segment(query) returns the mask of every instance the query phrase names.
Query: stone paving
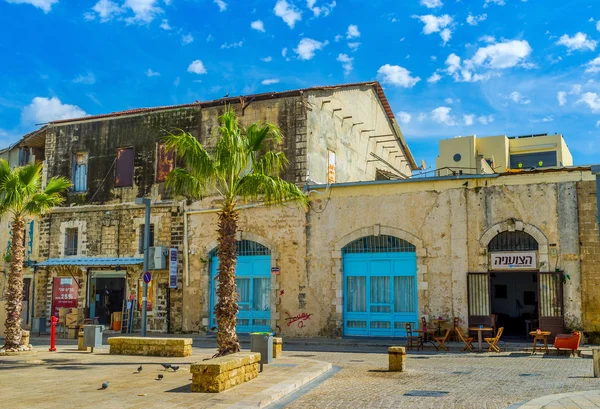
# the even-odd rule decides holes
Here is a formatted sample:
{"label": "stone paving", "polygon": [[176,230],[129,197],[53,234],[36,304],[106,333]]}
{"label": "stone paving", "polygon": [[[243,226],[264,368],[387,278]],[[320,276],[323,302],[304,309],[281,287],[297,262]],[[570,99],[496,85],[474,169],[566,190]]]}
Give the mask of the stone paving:
{"label": "stone paving", "polygon": [[[263,408],[331,369],[331,364],[300,357],[283,357],[264,367],[264,371],[255,379],[234,388],[218,394],[191,393],[190,388],[191,383],[190,364],[212,356],[216,349],[193,349],[193,356],[184,358],[171,358],[136,356],[109,355],[107,348],[96,348],[94,353],[81,352],[71,345],[57,347],[57,352],[51,353],[41,345],[31,353],[14,356],[0,356],[0,407],[9,408],[114,408]],[[165,371],[159,363],[168,363],[181,366],[177,372]],[[109,381],[109,387],[105,391],[100,388],[104,381]],[[141,373],[137,373],[137,367],[143,366]],[[156,379],[159,374],[165,377],[161,380]]]}
{"label": "stone paving", "polygon": [[522,405],[516,405],[509,409],[582,409],[595,409],[600,408],[600,391],[596,390],[595,391],[577,392],[551,395],[535,399]]}
{"label": "stone paving", "polygon": [[[425,353],[409,353],[407,360],[407,373],[387,373],[388,356],[384,353],[367,353],[358,351],[354,353],[319,352],[303,353],[312,359],[325,360],[343,369],[330,379],[287,406],[291,409],[320,408],[402,408],[503,409],[517,403],[523,403],[535,398],[551,394],[598,389],[600,380],[593,378],[592,360],[587,357],[580,358],[537,355],[532,356],[527,353],[512,352],[496,354]],[[448,393],[440,397],[427,397],[405,396],[409,391],[440,391]],[[566,406],[575,408],[579,406]]]}

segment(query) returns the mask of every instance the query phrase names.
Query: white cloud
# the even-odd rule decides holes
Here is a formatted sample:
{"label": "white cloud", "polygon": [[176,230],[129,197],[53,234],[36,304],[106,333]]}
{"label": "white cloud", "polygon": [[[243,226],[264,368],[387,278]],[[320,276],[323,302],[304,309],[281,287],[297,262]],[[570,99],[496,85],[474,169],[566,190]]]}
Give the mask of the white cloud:
{"label": "white cloud", "polygon": [[430,58],[432,61],[436,61],[437,60],[437,56],[430,56]]}
{"label": "white cloud", "polygon": [[577,94],[575,95],[581,94],[582,88],[581,84],[573,84],[569,93],[572,94]]}
{"label": "white cloud", "polygon": [[272,61],[272,57],[270,56],[266,56],[268,57],[260,58],[261,61],[266,62],[270,62]]}
{"label": "white cloud", "polygon": [[[100,0],[91,8],[99,17],[101,22],[106,22],[110,20],[115,16],[119,14],[123,11],[120,6],[116,3],[110,0]],[[93,14],[87,12],[85,16],[86,20],[93,19]]]}
{"label": "white cloud", "polygon": [[436,72],[434,72],[427,80],[427,82],[432,83],[437,83],[442,77]]}
{"label": "white cloud", "polygon": [[343,35],[339,35],[339,34],[335,36],[334,41],[337,42],[341,41],[344,37]]}
{"label": "white cloud", "polygon": [[89,73],[85,75],[82,75],[84,74],[78,76],[74,79],[73,80],[74,83],[79,83],[89,85],[94,84],[96,81],[95,75],[93,73]]}
{"label": "white cloud", "polygon": [[567,96],[566,98],[567,93],[563,91],[559,91],[557,94],[557,98],[560,106],[564,106],[565,105],[567,101]]}
{"label": "white cloud", "polygon": [[478,49],[474,56],[467,63],[476,66],[481,66],[493,69],[504,69],[513,67],[522,62],[531,54],[532,49],[527,41],[523,40],[512,40],[483,47]]}
{"label": "white cloud", "polygon": [[597,121],[596,123],[596,127],[600,127],[600,121]]}
{"label": "white cloud", "polygon": [[49,98],[41,97],[35,97],[30,104],[23,109],[21,116],[24,123],[44,123],[52,121],[87,116],[86,112],[77,106],[68,104],[63,104],[58,97]]}
{"label": "white cloud", "polygon": [[597,23],[596,21],[596,27],[597,31],[600,31],[600,19]]}
{"label": "white cloud", "polygon": [[151,22],[157,15],[164,11],[159,7],[155,6],[158,0],[125,0],[123,7],[131,10],[135,16],[126,18],[125,21],[129,24],[137,23],[138,24],[147,24]]}
{"label": "white cloud", "polygon": [[307,6],[313,13],[315,17],[317,17],[321,16],[325,17],[330,14],[333,9],[336,5],[336,1],[334,0],[332,2],[325,5],[317,6],[315,6],[316,0],[307,0]]}
{"label": "white cloud", "polygon": [[452,108],[441,106],[431,111],[431,118],[434,122],[441,123],[451,126],[456,125],[456,121],[450,114]]}
{"label": "white cloud", "polygon": [[600,112],[600,98],[597,93],[587,92],[586,91],[578,102],[581,103],[585,103],[591,108],[594,113],[596,112]]}
{"label": "white cloud", "polygon": [[449,97],[444,99],[444,102],[448,104],[453,104],[455,102],[459,102],[459,100],[454,100],[453,98],[449,98]]}
{"label": "white cloud", "polygon": [[596,73],[600,72],[600,56],[590,61],[586,64],[587,69],[586,67],[585,73]]}
{"label": "white cloud", "polygon": [[348,46],[352,51],[356,51],[359,47],[362,44],[359,42],[348,42]]}
{"label": "white cloud", "polygon": [[470,126],[473,125],[475,117],[475,115],[471,114],[469,115],[463,115],[463,119],[464,123],[466,126]]}
{"label": "white cloud", "polygon": [[445,64],[447,65],[447,69],[446,69],[449,74],[453,74],[457,72],[460,69],[461,65],[461,61],[460,57],[453,53],[446,58]]}
{"label": "white cloud", "polygon": [[174,86],[177,87],[179,86],[181,78],[180,80],[180,77],[176,77],[173,83]]}
{"label": "white cloud", "polygon": [[151,77],[160,76],[160,74],[159,72],[155,72],[151,69],[148,69],[146,72],[146,76]]}
{"label": "white cloud", "polygon": [[287,48],[283,48],[281,53],[282,57],[286,57],[288,49]]}
{"label": "white cloud", "polygon": [[494,4],[502,6],[505,5],[505,1],[503,0],[485,0],[485,2],[484,7],[488,7],[489,4]]}
{"label": "white cloud", "polygon": [[522,95],[517,91],[513,91],[509,96],[508,98],[515,102],[515,103],[525,105],[530,104],[531,101]]}
{"label": "white cloud", "polygon": [[483,22],[484,21],[487,19],[487,14],[475,15],[469,14],[466,20],[466,22],[470,25],[474,26],[478,25],[479,22]]}
{"label": "white cloud", "polygon": [[357,25],[351,24],[350,26],[349,24],[346,34],[346,38],[348,39],[357,38],[361,35]]}
{"label": "white cloud", "polygon": [[587,38],[587,35],[581,32],[577,32],[572,38],[565,33],[555,44],[560,45],[566,46],[569,52],[579,50],[589,50],[593,51],[596,47],[598,41],[592,40]]}
{"label": "white cloud", "polygon": [[547,116],[540,119],[530,119],[530,122],[535,123],[544,123],[551,122],[555,119],[551,116]]}
{"label": "white cloud", "polygon": [[265,32],[265,30],[263,22],[261,20],[257,20],[252,22],[251,23],[251,28],[258,31],[263,32]]}
{"label": "white cloud", "polygon": [[229,5],[222,0],[214,0],[213,3],[214,3],[219,7],[219,11],[222,12],[226,11],[228,6]]}
{"label": "white cloud", "polygon": [[485,35],[481,37],[480,36],[479,40],[487,43],[495,43],[496,41],[495,36]]}
{"label": "white cloud", "polygon": [[182,42],[185,46],[185,44],[189,44],[193,42],[194,40],[194,38],[191,33],[189,33],[187,34],[182,36]]}
{"label": "white cloud", "polygon": [[427,35],[438,32],[444,41],[445,45],[451,36],[451,27],[454,21],[452,17],[446,14],[438,17],[433,15],[411,16],[414,18],[418,18],[424,25],[422,32]]}
{"label": "white cloud", "polygon": [[379,68],[378,72],[379,76],[382,80],[382,82],[396,86],[407,88],[412,88],[416,83],[420,81],[420,77],[412,77],[407,69],[400,66],[387,64]]}
{"label": "white cloud", "polygon": [[411,115],[409,113],[402,111],[400,113],[399,111],[396,115],[401,123],[406,124],[408,124],[409,123],[411,119]]}
{"label": "white cloud", "polygon": [[278,79],[266,79],[260,82],[262,83],[260,84],[265,85],[270,85],[279,83],[281,81]]}
{"label": "white cloud", "polygon": [[172,28],[169,24],[167,19],[162,19],[162,24],[161,22],[160,28],[161,28],[168,31],[172,29]]}
{"label": "white cloud", "polygon": [[200,60],[194,60],[189,66],[187,70],[188,72],[198,74],[206,74],[207,72],[202,61]]}
{"label": "white cloud", "polygon": [[285,23],[291,28],[293,29],[297,21],[300,21],[302,18],[301,13],[295,6],[291,5],[285,0],[277,0],[277,1],[274,7],[274,12],[277,16],[282,18]]}
{"label": "white cloud", "polygon": [[345,74],[349,74],[352,71],[353,67],[353,62],[354,58],[350,57],[346,54],[339,54],[336,60],[342,63],[342,65],[344,69]]}
{"label": "white cloud", "polygon": [[441,7],[443,6],[443,2],[440,0],[420,0],[420,4],[428,8],[434,8]]}
{"label": "white cloud", "polygon": [[222,49],[239,48],[243,46],[243,41],[238,41],[240,42],[228,43],[223,43],[220,48]]}
{"label": "white cloud", "polygon": [[5,0],[9,3],[18,4],[29,4],[44,11],[44,13],[48,13],[51,11],[52,5],[58,3],[58,0]]}
{"label": "white cloud", "polygon": [[214,36],[213,38],[212,34],[209,34],[206,39],[206,42],[210,42],[214,41]]}
{"label": "white cloud", "polygon": [[487,116],[481,116],[476,119],[481,123],[481,124],[486,125],[494,121],[494,117],[491,115]]}
{"label": "white cloud", "polygon": [[328,43],[327,41],[323,42],[308,38],[302,38],[298,45],[294,50],[298,56],[299,59],[304,60],[309,60],[313,58],[315,54],[315,51],[323,49]]}

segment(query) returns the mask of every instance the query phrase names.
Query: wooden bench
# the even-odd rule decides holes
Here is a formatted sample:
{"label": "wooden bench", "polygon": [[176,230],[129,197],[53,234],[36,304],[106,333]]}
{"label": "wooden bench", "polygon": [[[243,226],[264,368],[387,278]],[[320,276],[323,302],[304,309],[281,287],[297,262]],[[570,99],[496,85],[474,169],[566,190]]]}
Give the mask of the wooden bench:
{"label": "wooden bench", "polygon": [[221,357],[204,361],[200,363],[195,363],[190,366],[190,371],[192,374],[192,381],[191,392],[221,392],[248,381],[257,377],[259,368],[258,368],[261,357],[261,353],[251,352],[241,352]]}
{"label": "wooden bench", "polygon": [[108,339],[109,347],[110,345],[109,353],[116,355],[138,355],[151,356],[174,357],[184,357],[192,355],[192,338],[163,338],[141,337],[113,337]]}

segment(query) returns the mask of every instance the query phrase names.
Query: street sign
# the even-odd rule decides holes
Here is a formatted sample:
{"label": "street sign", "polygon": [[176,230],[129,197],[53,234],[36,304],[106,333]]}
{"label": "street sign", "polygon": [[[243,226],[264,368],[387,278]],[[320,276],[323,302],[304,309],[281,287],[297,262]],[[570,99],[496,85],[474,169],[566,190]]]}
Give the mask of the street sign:
{"label": "street sign", "polygon": [[169,275],[169,288],[177,288],[177,264],[178,252],[177,248],[171,248],[169,254],[170,254]]}
{"label": "street sign", "polygon": [[146,283],[150,283],[150,282],[152,278],[151,277],[151,273],[149,272],[145,272],[147,273],[144,273],[143,277],[143,281]]}

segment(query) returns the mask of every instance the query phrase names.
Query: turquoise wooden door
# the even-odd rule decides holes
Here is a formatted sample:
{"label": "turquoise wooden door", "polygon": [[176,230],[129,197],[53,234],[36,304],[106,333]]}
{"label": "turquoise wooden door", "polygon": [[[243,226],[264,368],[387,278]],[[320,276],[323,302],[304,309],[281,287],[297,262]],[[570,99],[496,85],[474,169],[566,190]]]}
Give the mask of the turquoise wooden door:
{"label": "turquoise wooden door", "polygon": [[[256,332],[266,332],[271,331],[271,301],[270,297],[271,291],[271,279],[270,275],[271,263],[270,251],[257,243],[251,242],[238,242],[238,253],[246,254],[250,253],[256,255],[238,255],[236,270],[236,282],[239,310],[237,317],[236,331],[241,333]],[[210,328],[217,327],[216,318],[213,308],[218,300],[216,293],[218,283],[217,279],[219,260],[213,253],[211,260],[211,295]],[[254,244],[249,247],[248,243]]]}
{"label": "turquoise wooden door", "polygon": [[343,334],[349,336],[382,337],[400,337],[406,335],[405,324],[411,322],[413,329],[417,328],[418,320],[417,311],[418,305],[416,275],[417,274],[415,247],[404,241],[390,236],[373,236],[360,239],[344,248],[343,262],[344,284]]}

